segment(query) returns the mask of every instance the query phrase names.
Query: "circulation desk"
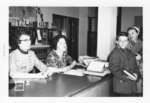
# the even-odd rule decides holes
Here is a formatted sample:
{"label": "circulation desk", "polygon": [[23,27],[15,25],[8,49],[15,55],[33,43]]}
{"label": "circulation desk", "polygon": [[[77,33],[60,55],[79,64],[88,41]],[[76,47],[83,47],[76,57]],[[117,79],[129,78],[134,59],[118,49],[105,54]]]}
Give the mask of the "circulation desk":
{"label": "circulation desk", "polygon": [[10,89],[9,92],[9,96],[12,97],[106,97],[110,96],[111,88],[111,81],[112,76],[109,74],[103,77],[94,77],[86,75],[82,76],[78,76],[62,74],[53,74],[52,77],[44,81],[38,80],[40,81],[30,81],[30,84],[24,86],[24,91],[15,91],[14,88]]}

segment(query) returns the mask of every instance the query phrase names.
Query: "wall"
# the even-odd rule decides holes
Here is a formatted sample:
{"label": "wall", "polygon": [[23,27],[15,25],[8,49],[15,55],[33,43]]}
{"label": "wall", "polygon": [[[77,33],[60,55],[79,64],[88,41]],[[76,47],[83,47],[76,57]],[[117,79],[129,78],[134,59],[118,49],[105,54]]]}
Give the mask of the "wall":
{"label": "wall", "polygon": [[126,31],[129,26],[130,28],[130,26],[134,25],[134,16],[142,16],[142,8],[140,7],[123,7],[122,10],[121,26],[121,31]]}
{"label": "wall", "polygon": [[108,56],[112,50],[114,46],[115,36],[116,38],[116,31],[117,15],[117,8],[115,7],[99,7],[98,18],[99,22],[98,20],[98,33],[97,37],[98,35],[97,50],[97,56],[101,58],[99,59],[106,60]]}
{"label": "wall", "polygon": [[87,37],[88,21],[88,7],[53,7],[47,8],[41,7],[41,10],[43,14],[43,17],[44,21],[49,21],[50,25],[51,28],[52,18],[52,14],[55,14],[53,13],[66,16],[79,18],[79,39],[78,48],[78,52],[79,56],[82,55],[87,55]]}
{"label": "wall", "polygon": [[88,8],[79,8],[79,56],[82,55],[87,55],[87,40],[88,26]]}
{"label": "wall", "polygon": [[25,17],[35,16],[34,13],[34,8],[30,7],[31,8],[19,7],[9,7],[9,16],[11,17],[15,17],[13,16],[18,17],[22,17],[27,18]]}
{"label": "wall", "polygon": [[97,8],[95,7],[89,7],[88,10],[88,16],[91,17],[96,17],[97,15],[96,11],[97,13]]}
{"label": "wall", "polygon": [[18,19],[24,19],[22,18],[27,19],[32,19],[34,22],[36,18],[36,12],[35,8],[31,7],[9,7],[9,17],[18,17]]}
{"label": "wall", "polygon": [[49,25],[51,29],[52,19],[53,21],[52,16],[54,14],[56,14],[65,16],[74,17],[78,18],[79,16],[79,8],[77,7],[40,7],[42,14],[43,12],[43,17],[44,21],[48,21],[50,25]]}

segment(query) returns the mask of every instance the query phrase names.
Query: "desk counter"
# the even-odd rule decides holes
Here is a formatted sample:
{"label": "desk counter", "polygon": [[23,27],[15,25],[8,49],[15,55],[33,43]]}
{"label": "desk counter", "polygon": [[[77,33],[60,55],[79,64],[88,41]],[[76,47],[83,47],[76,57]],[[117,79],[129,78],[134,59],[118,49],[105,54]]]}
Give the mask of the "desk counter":
{"label": "desk counter", "polygon": [[98,76],[97,81],[95,78],[89,77],[86,75],[82,77],[70,75],[58,74],[54,74],[52,77],[45,82],[37,81],[32,81],[31,80],[30,85],[26,85],[24,88],[24,91],[14,91],[14,88],[10,90],[9,91],[9,96],[12,97],[66,97],[64,96],[69,97],[75,96],[84,97],[89,97],[106,96],[110,96],[111,80],[111,75],[106,75],[105,77],[99,78]]}

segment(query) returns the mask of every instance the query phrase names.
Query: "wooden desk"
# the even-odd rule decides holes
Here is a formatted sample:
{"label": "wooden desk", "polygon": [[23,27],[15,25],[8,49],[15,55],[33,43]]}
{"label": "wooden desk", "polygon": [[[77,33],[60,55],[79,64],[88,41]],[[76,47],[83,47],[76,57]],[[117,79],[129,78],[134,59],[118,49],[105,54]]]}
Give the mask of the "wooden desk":
{"label": "wooden desk", "polygon": [[9,96],[14,97],[63,97],[65,96],[70,97],[75,96],[84,97],[88,97],[105,96],[109,96],[110,94],[110,87],[111,77],[112,76],[108,75],[104,77],[100,80],[92,82],[87,78],[87,76],[80,77],[76,76],[67,75],[61,74],[54,74],[51,79],[52,80],[46,80],[48,81],[44,83],[40,82],[30,82],[30,85],[26,86],[25,87],[24,91],[14,91],[14,89],[9,90]]}

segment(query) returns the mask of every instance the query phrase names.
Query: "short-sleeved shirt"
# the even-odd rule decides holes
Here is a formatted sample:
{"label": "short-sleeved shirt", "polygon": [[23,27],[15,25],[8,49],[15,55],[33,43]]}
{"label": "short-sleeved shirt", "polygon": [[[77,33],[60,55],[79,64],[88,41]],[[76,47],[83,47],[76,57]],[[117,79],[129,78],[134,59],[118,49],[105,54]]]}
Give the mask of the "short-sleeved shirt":
{"label": "short-sleeved shirt", "polygon": [[64,53],[61,59],[53,49],[48,55],[46,62],[47,66],[60,68],[63,67],[64,67],[72,63],[72,59],[71,56],[70,56],[66,53]]}

